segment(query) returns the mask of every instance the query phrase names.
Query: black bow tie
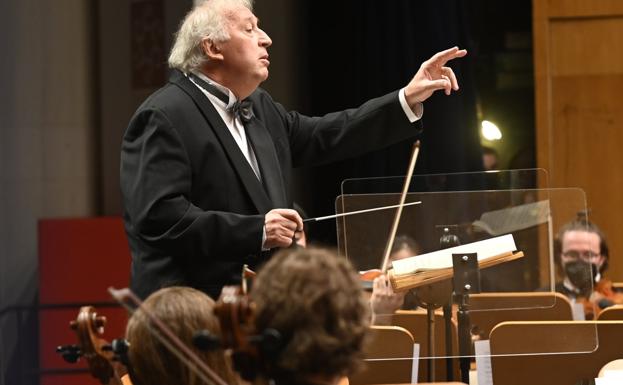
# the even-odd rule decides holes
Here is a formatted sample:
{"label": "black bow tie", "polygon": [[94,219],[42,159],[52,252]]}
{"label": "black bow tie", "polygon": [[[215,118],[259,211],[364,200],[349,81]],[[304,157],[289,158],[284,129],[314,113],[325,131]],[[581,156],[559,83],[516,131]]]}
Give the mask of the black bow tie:
{"label": "black bow tie", "polygon": [[[233,113],[235,117],[239,119],[244,123],[249,122],[253,116],[252,103],[250,100],[238,100],[230,107],[226,109],[230,112]],[[229,105],[229,96],[214,85],[205,81],[191,72],[189,76],[193,81],[206,91],[215,96],[225,103],[225,105]]]}
{"label": "black bow tie", "polygon": [[252,103],[250,100],[244,100],[242,101],[237,101],[227,110],[233,113],[235,117],[239,118],[243,123],[249,122],[253,116]]}

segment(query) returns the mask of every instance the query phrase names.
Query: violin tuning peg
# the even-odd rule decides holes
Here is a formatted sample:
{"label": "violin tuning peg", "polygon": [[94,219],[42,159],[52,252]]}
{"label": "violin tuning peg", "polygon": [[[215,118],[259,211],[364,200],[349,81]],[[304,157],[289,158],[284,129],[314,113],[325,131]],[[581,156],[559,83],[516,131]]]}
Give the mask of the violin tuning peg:
{"label": "violin tuning peg", "polygon": [[113,348],[111,344],[106,344],[101,346],[102,351],[104,351],[108,352],[113,351]]}
{"label": "violin tuning peg", "polygon": [[273,358],[277,358],[282,349],[283,349],[284,341],[280,333],[276,329],[268,328],[261,334],[260,343],[260,347],[263,353],[268,357]]}
{"label": "violin tuning peg", "polygon": [[64,345],[56,347],[56,352],[60,354],[66,362],[71,363],[76,363],[79,359],[82,353],[77,345]]}
{"label": "violin tuning peg", "polygon": [[128,352],[129,348],[130,345],[128,341],[124,339],[114,339],[112,342],[112,350],[117,354],[122,355],[120,354],[125,354]]}
{"label": "violin tuning peg", "polygon": [[75,320],[71,320],[73,321],[70,321],[70,328],[75,331],[76,329],[77,331],[78,324]]}
{"label": "violin tuning peg", "polygon": [[205,351],[210,351],[215,350],[221,347],[221,343],[220,338],[206,330],[200,330],[194,334],[192,341],[194,346],[200,350]]}
{"label": "violin tuning peg", "polygon": [[107,320],[105,316],[96,316],[94,320],[94,324],[97,329],[100,329],[105,327]]}
{"label": "violin tuning peg", "polygon": [[129,367],[129,359],[128,355],[130,344],[127,340],[123,339],[114,339],[112,342],[112,350],[114,353],[114,360],[120,362],[127,367]]}

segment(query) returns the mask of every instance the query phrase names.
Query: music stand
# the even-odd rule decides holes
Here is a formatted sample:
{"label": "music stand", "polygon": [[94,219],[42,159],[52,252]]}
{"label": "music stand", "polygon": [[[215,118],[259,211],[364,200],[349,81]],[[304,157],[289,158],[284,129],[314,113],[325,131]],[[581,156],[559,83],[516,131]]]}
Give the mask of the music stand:
{"label": "music stand", "polygon": [[[516,181],[546,179],[539,170],[521,170],[497,173],[493,176],[487,173],[454,174],[414,176],[405,202],[421,201],[421,204],[404,208],[397,233],[411,237],[419,243],[423,254],[433,254],[439,251],[439,226],[450,225],[464,245],[511,235],[516,243],[514,251],[481,260],[481,250],[471,250],[477,254],[482,293],[505,292],[532,292],[544,288],[553,291],[557,276],[551,245],[554,231],[586,207],[585,193],[578,189],[507,188],[522,185]],[[469,309],[469,294],[477,292],[478,279],[460,282],[454,271],[451,253],[442,268],[433,269],[429,266],[418,272],[396,274],[396,269],[402,262],[394,262],[389,274],[396,291],[415,289],[420,294],[421,288],[435,282],[454,279],[454,289],[458,312],[460,336],[463,346],[457,355],[448,350],[445,354],[429,349],[427,357],[419,356],[426,360],[443,359],[474,358],[469,320],[469,313],[485,309]],[[393,211],[387,210],[362,215],[339,218],[336,225],[339,251],[353,262],[358,270],[378,269]],[[343,183],[342,194],[336,199],[336,214],[352,211],[396,204],[403,177],[348,180]],[[586,339],[594,342],[582,350],[589,351],[596,346],[596,333]],[[557,296],[551,296],[551,303],[539,306],[554,307]],[[491,182],[492,178],[500,182],[498,190]],[[465,370],[469,361],[463,360],[462,366]],[[471,288],[463,293],[466,283]],[[471,190],[480,186],[483,190]]]}

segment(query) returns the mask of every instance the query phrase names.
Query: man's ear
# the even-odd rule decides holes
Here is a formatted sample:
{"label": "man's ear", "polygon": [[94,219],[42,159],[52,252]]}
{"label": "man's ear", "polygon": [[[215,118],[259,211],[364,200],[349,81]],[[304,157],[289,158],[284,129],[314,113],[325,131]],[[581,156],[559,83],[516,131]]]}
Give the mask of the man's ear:
{"label": "man's ear", "polygon": [[224,59],[223,55],[219,44],[214,42],[210,39],[204,39],[202,42],[202,48],[205,54],[209,60],[219,61]]}

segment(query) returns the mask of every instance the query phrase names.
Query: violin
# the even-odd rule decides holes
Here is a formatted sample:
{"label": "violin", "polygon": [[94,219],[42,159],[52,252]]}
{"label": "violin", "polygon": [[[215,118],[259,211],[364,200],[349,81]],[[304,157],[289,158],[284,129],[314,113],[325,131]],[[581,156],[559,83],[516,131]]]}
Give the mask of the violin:
{"label": "violin", "polygon": [[255,311],[255,307],[242,287],[234,286],[227,286],[222,289],[221,295],[215,306],[214,312],[218,319],[221,327],[220,347],[224,349],[231,349],[234,369],[240,374],[242,378],[248,381],[252,381],[257,375],[260,368],[261,357],[257,345],[252,342],[251,336],[256,335],[253,323]]}
{"label": "violin", "polygon": [[65,345],[57,347],[57,352],[62,355],[64,360],[71,363],[77,362],[80,358],[84,358],[87,362],[91,375],[105,385],[132,385],[126,372],[128,343],[123,340],[113,340],[112,344],[102,338],[106,321],[106,317],[99,315],[93,306],[85,306],[80,309],[77,319],[70,321],[70,327],[76,334],[79,344]]}
{"label": "violin", "polygon": [[224,349],[230,349],[232,353],[232,359],[234,368],[245,381],[252,381],[259,375],[270,375],[270,363],[280,351],[282,346],[282,338],[278,331],[271,328],[260,332],[256,330],[254,322],[256,307],[248,295],[247,289],[248,285],[247,281],[255,277],[255,273],[245,265],[242,272],[242,286],[224,286],[218,301],[216,302],[214,312],[219,320],[221,331],[221,337],[207,336],[211,343],[206,344],[206,331],[200,331],[195,334],[195,347],[207,349],[218,347]]}
{"label": "violin", "polygon": [[623,293],[617,292],[614,288],[613,282],[609,279],[602,279],[596,283],[594,288],[594,292],[598,293],[601,297],[600,299],[605,299],[613,304],[623,304]]}
{"label": "violin", "polygon": [[358,272],[360,280],[364,282],[373,282],[375,278],[376,278],[384,274],[382,270],[380,269],[370,269],[368,270],[360,271]]}

